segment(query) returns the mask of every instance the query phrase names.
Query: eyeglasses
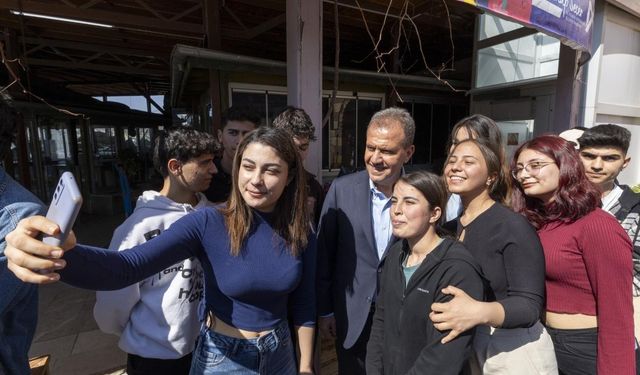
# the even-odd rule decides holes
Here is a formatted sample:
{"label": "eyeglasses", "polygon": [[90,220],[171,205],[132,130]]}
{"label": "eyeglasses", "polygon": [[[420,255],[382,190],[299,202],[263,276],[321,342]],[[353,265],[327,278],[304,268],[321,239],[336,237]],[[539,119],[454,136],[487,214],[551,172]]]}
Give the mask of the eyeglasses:
{"label": "eyeglasses", "polygon": [[544,162],[540,161],[533,161],[522,166],[519,166],[511,170],[511,174],[513,178],[517,180],[519,176],[524,169],[530,176],[537,176],[542,168],[546,166],[551,164],[555,164],[555,162],[551,161]]}

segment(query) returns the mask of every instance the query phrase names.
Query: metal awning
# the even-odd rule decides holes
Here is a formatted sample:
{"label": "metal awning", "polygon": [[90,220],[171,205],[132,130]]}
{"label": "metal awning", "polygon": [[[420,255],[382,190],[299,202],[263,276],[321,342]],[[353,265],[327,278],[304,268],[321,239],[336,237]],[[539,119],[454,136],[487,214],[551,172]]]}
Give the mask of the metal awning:
{"label": "metal awning", "polygon": [[[195,70],[212,69],[229,72],[247,72],[286,76],[287,71],[285,62],[224,52],[178,44],[174,48],[171,55],[171,105],[176,106],[182,97],[185,89],[194,79],[193,74]],[[401,87],[409,87],[433,90],[450,91],[451,89],[438,79],[431,77],[414,75],[390,74],[371,71],[340,68],[339,73],[339,80],[344,81],[377,84],[385,86],[391,82],[395,85]],[[446,80],[454,87],[465,90],[470,86],[469,82],[453,80]],[[325,79],[332,80],[334,68],[325,66],[323,72]]]}

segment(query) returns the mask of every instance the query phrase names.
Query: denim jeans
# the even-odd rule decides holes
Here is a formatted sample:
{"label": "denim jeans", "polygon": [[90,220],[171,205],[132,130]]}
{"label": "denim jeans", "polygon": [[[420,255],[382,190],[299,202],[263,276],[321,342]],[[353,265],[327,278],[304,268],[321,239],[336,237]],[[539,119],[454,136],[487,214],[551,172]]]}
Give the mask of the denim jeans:
{"label": "denim jeans", "polygon": [[7,259],[3,256],[6,245],[5,240],[6,235],[13,230],[21,219],[37,214],[43,214],[44,209],[40,201],[6,174],[0,166],[0,374],[27,375],[31,374],[28,363],[28,351],[36,329],[38,308],[38,289],[36,285],[24,283],[15,277],[7,267]]}
{"label": "denim jeans", "polygon": [[0,374],[23,375],[29,375],[31,372],[29,368],[27,355],[36,329],[38,308],[38,290],[37,285],[22,283],[7,269],[6,258],[0,256]]}
{"label": "denim jeans", "polygon": [[270,333],[255,339],[240,339],[222,335],[211,330],[203,325],[196,348],[193,353],[190,375],[232,374],[237,375],[293,375],[297,374],[294,351],[287,322],[283,321]]}

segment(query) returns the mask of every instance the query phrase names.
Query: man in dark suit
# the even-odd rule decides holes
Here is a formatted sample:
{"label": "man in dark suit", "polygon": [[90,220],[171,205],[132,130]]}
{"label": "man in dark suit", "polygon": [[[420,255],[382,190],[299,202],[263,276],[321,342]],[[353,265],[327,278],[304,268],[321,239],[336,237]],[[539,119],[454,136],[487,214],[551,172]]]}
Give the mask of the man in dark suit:
{"label": "man in dark suit", "polygon": [[369,337],[378,286],[378,273],[388,246],[393,240],[389,212],[392,187],[401,175],[403,164],[409,161],[414,151],[413,141],[415,130],[415,122],[406,110],[399,108],[390,108],[377,112],[371,119],[367,131],[364,159],[367,170],[338,178],[334,181],[325,199],[320,220],[318,236],[318,296],[319,326],[324,337],[335,337],[340,374],[345,375],[365,374],[366,345]]}

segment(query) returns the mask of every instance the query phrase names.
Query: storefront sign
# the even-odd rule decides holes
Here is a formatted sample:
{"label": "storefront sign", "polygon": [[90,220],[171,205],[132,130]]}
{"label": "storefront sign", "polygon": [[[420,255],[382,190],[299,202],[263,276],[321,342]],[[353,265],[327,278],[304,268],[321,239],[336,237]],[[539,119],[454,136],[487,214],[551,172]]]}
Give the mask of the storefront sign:
{"label": "storefront sign", "polygon": [[594,5],[594,0],[458,0],[473,5],[499,15],[509,20],[517,22],[558,38],[564,43],[576,49],[590,52],[591,44],[591,30],[593,21]]}

